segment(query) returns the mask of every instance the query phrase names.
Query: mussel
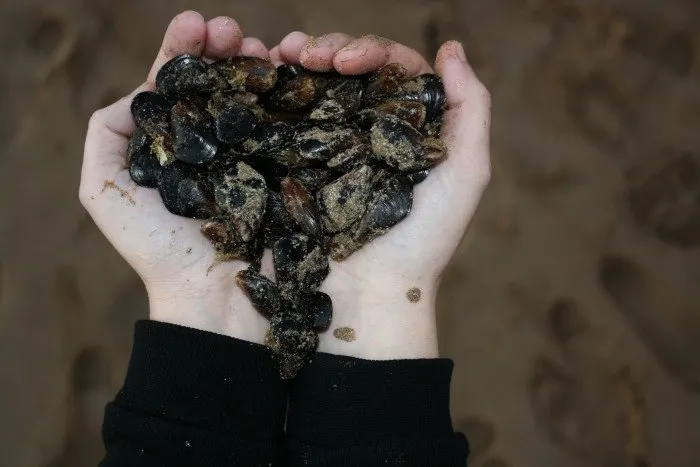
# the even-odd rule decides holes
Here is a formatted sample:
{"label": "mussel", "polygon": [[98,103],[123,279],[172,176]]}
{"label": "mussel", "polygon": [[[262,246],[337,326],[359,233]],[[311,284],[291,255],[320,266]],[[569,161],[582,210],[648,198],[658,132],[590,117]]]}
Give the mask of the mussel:
{"label": "mussel", "polygon": [[153,140],[143,129],[137,127],[129,142],[127,153],[127,164],[132,180],[138,185],[151,188],[157,187],[158,183],[158,175],[161,169],[161,165],[151,151]]}
{"label": "mussel", "polygon": [[169,96],[175,96],[193,94],[208,94],[214,91],[225,87],[225,81],[217,71],[197,57],[185,54],[175,57],[163,65],[156,76],[156,87],[159,93]]}
{"label": "mussel", "polygon": [[276,284],[256,271],[248,270],[241,270],[236,277],[236,283],[244,292],[248,297],[255,308],[264,316],[269,319],[280,310],[282,299],[278,288]]}
{"label": "mussel", "polygon": [[380,117],[372,127],[371,132],[371,141],[374,154],[383,162],[404,172],[413,172],[426,169],[435,165],[445,157],[447,151],[443,141],[432,138],[424,138],[419,131],[412,127],[411,124],[393,115],[385,115]]}
{"label": "mussel", "polygon": [[209,112],[213,115],[215,123],[216,135],[219,141],[226,143],[237,143],[246,139],[253,131],[258,122],[258,119],[250,107],[241,103],[235,96],[221,93],[218,93],[212,96],[208,106]]}
{"label": "mussel", "polygon": [[334,233],[344,230],[349,227],[362,216],[366,209],[368,200],[372,190],[371,182],[373,171],[368,165],[364,165],[330,183],[321,189],[318,194],[318,203],[321,210],[325,232]]}
{"label": "mussel", "polygon": [[214,182],[214,190],[216,201],[221,210],[226,214],[233,229],[243,242],[249,242],[254,238],[261,224],[265,209],[268,191],[265,181],[262,175],[243,162],[239,162]]}
{"label": "mussel", "polygon": [[251,92],[256,93],[264,92],[270,90],[275,84],[277,80],[277,71],[274,65],[270,61],[256,57],[233,57],[215,62],[211,65],[229,84],[234,89],[244,89]]}
{"label": "mussel", "polygon": [[217,154],[219,147],[219,143],[213,131],[211,117],[204,111],[185,102],[181,102],[172,107],[171,114],[172,141],[175,157],[183,162],[196,165],[211,161]]}
{"label": "mussel", "polygon": [[158,171],[158,189],[164,206],[172,213],[180,216],[199,219],[212,218],[217,212],[217,205],[212,194],[212,190],[205,177],[193,167],[181,162],[176,162]]}
{"label": "mussel", "polygon": [[321,236],[322,232],[321,223],[316,202],[310,192],[300,181],[290,177],[288,177],[281,181],[281,193],[283,202],[289,215],[296,223],[303,232],[313,238],[317,238]]}

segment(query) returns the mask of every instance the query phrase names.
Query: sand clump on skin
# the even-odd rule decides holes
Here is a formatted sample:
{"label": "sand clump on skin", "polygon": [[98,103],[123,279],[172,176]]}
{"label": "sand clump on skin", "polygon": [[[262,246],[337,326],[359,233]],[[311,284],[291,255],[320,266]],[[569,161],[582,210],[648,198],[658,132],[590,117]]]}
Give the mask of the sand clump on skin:
{"label": "sand clump on skin", "polygon": [[347,342],[352,342],[356,340],[356,332],[353,328],[347,327],[339,327],[334,330],[332,335],[338,339]]}

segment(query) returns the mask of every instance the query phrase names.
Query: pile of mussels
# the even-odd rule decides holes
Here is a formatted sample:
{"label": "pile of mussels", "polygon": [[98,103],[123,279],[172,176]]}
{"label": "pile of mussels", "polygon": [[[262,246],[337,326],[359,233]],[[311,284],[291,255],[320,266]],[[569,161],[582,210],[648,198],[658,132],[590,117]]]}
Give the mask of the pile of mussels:
{"label": "pile of mussels", "polygon": [[[237,274],[236,281],[254,305],[270,322],[267,343],[279,360],[281,377],[292,378],[307,363],[318,345],[318,332],[328,329],[332,316],[332,298],[317,290],[329,272],[328,256],[339,262],[404,219],[412,209],[413,185],[422,182],[447,151],[439,136],[445,103],[443,86],[437,75],[425,74],[409,79],[401,64],[388,64],[372,74],[357,76],[313,72],[292,64],[275,67],[271,62],[255,57],[235,57],[210,64],[190,55],[182,55],[165,64],[156,77],[156,91],[137,94],[130,107],[138,127],[128,147],[128,166],[132,179],[139,185],[158,189],[165,207],[176,215],[205,220],[200,231],[212,242],[221,260],[237,259],[249,262],[250,268]],[[273,250],[276,284],[259,273],[264,248]]]}

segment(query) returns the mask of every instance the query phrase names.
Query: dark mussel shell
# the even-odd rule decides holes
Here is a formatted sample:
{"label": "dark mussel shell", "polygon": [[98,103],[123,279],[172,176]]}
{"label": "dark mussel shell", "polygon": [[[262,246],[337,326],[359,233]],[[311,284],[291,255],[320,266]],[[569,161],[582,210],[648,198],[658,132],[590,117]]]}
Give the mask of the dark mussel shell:
{"label": "dark mussel shell", "polygon": [[408,100],[420,102],[426,107],[426,123],[441,122],[444,113],[446,102],[446,98],[442,81],[439,76],[432,74],[422,74],[411,79],[405,82],[398,91],[394,94],[396,98],[403,100]]}
{"label": "dark mussel shell", "polygon": [[249,270],[242,270],[236,276],[236,283],[242,289],[258,312],[269,319],[280,310],[281,298],[279,290],[276,284],[266,277],[255,271]]}
{"label": "dark mussel shell", "polygon": [[332,321],[333,313],[333,306],[331,297],[325,293],[317,291],[306,295],[301,298],[299,307],[302,308],[303,312],[308,318],[317,332],[322,332],[328,329]]}
{"label": "dark mussel shell", "polygon": [[284,146],[292,140],[294,136],[294,128],[288,122],[267,122],[263,121],[258,123],[252,133],[240,144],[235,148],[244,154],[252,154],[265,153]]}
{"label": "dark mussel shell", "polygon": [[181,102],[172,107],[171,116],[172,138],[175,157],[183,162],[196,165],[211,161],[216,155],[220,146],[212,129],[211,116],[194,106]]}
{"label": "dark mussel shell", "polygon": [[392,115],[386,115],[379,118],[371,130],[371,140],[373,152],[380,160],[402,172],[413,172],[432,167],[442,160],[446,154],[446,148],[442,141],[432,138],[425,138],[407,122]]}
{"label": "dark mussel shell", "polygon": [[329,265],[327,256],[321,247],[304,235],[294,235],[289,237],[285,237],[277,241],[273,248],[273,260],[275,268],[277,282],[284,297],[291,299],[301,292],[310,292],[316,290],[329,273]]}
{"label": "dark mussel shell", "polygon": [[220,73],[234,89],[244,89],[248,91],[258,93],[267,91],[273,88],[277,80],[277,71],[274,65],[270,61],[257,57],[233,57],[212,63],[212,67]]}
{"label": "dark mussel shell", "polygon": [[407,80],[407,71],[404,66],[399,63],[392,63],[383,66],[376,71],[370,78],[366,88],[363,94],[363,103],[366,105],[372,105],[376,103],[399,90],[401,85]]}
{"label": "dark mussel shell", "polygon": [[249,242],[254,238],[261,224],[265,209],[268,191],[265,181],[262,175],[245,163],[239,162],[222,174],[214,183],[214,192],[216,200],[221,210],[226,214],[235,233],[243,242]]}
{"label": "dark mussel shell", "polygon": [[294,234],[294,223],[290,217],[285,207],[280,194],[270,190],[268,194],[265,212],[262,222],[261,229],[261,233],[265,246],[272,248],[276,242],[280,239]]}
{"label": "dark mussel shell", "polygon": [[300,132],[295,135],[295,147],[298,151],[301,157],[310,161],[321,162],[325,162],[339,152],[353,145],[356,140],[355,132],[351,128],[335,127],[329,128],[317,127],[313,127]]}
{"label": "dark mussel shell", "polygon": [[332,234],[346,229],[362,217],[365,211],[372,189],[371,180],[374,172],[369,166],[365,165],[344,175],[320,190],[317,195],[317,199],[322,215],[325,231]]}
{"label": "dark mussel shell", "polygon": [[316,99],[320,91],[318,83],[313,74],[300,67],[292,65],[282,65],[277,68],[278,77],[276,85],[270,92],[266,99],[265,104],[268,109],[273,110],[293,112],[301,110],[312,104]]}
{"label": "dark mussel shell", "polygon": [[381,115],[393,115],[409,123],[418,130],[422,128],[426,120],[427,114],[426,106],[420,102],[390,99],[382,102],[373,108],[373,109]]}
{"label": "dark mussel shell", "polygon": [[175,158],[173,153],[172,142],[170,131],[170,117],[173,104],[161,95],[150,91],[146,91],[136,95],[132,101],[131,106],[131,112],[138,127],[144,130],[153,138],[152,151],[159,161],[161,165],[165,166],[173,162]]}
{"label": "dark mussel shell", "polygon": [[325,163],[329,169],[345,173],[349,172],[361,166],[366,164],[369,158],[372,154],[372,150],[369,142],[365,142],[358,140],[353,146],[339,153]]}
{"label": "dark mussel shell", "polygon": [[297,167],[289,171],[289,176],[299,181],[313,193],[330,181],[332,175],[330,171],[319,167]]}
{"label": "dark mussel shell", "polygon": [[308,323],[305,317],[299,313],[291,312],[282,312],[273,316],[270,321],[270,330],[267,345],[278,358],[280,365],[280,374],[283,379],[290,379],[295,377],[300,369],[306,365],[319,343],[318,335]]}
{"label": "dark mussel shell", "polygon": [[192,55],[186,54],[175,57],[164,64],[157,74],[156,79],[156,87],[159,92],[165,95],[172,96],[191,94],[207,94],[224,87],[225,83],[224,79],[210,66],[198,58]]}
{"label": "dark mussel shell", "polygon": [[378,186],[374,189],[366,211],[354,235],[355,241],[362,245],[385,233],[391,228],[407,217],[411,210],[413,201],[413,186],[407,178],[400,176],[388,176],[382,179]]}
{"label": "dark mussel shell", "polygon": [[430,172],[430,169],[425,169],[416,172],[410,173],[405,175],[408,180],[413,184],[415,185],[420,183],[424,181],[428,176]]}
{"label": "dark mussel shell", "polygon": [[326,91],[326,97],[321,99],[309,115],[309,119],[321,122],[338,122],[344,120],[347,115],[358,110],[361,104],[361,99],[364,88],[364,84],[360,78],[347,78],[335,87]]}
{"label": "dark mussel shell", "polygon": [[217,93],[211,99],[208,106],[209,112],[213,115],[215,124],[216,136],[220,141],[227,143],[236,143],[244,140],[252,133],[258,121],[258,119],[252,110],[247,106],[239,102],[231,95]]}
{"label": "dark mussel shell", "polygon": [[130,139],[127,151],[127,164],[132,180],[138,185],[151,188],[157,187],[158,183],[158,175],[162,167],[151,151],[153,140],[143,129],[137,128]]}
{"label": "dark mussel shell", "polygon": [[288,175],[289,171],[288,167],[271,158],[254,156],[244,159],[248,164],[265,178],[267,186],[271,190],[278,192],[280,191],[280,182]]}
{"label": "dark mussel shell", "polygon": [[319,238],[322,234],[321,223],[315,199],[304,185],[294,178],[286,177],[281,183],[281,193],[283,202],[288,213],[304,233],[313,238]]}
{"label": "dark mussel shell", "polygon": [[180,162],[176,162],[164,168],[158,173],[158,189],[166,209],[172,213],[184,217],[200,219],[210,218],[216,214],[216,204],[210,186],[198,171],[193,167]]}

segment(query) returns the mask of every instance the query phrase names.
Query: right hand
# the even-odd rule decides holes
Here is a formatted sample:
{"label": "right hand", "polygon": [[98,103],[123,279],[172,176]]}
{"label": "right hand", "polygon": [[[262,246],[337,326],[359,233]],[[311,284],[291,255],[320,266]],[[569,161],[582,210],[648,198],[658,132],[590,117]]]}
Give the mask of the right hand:
{"label": "right hand", "polygon": [[132,180],[126,167],[126,154],[128,139],[136,127],[129,109],[132,98],[138,92],[154,89],[155,76],[162,65],[175,56],[187,53],[213,60],[240,54],[269,58],[268,51],[259,39],[244,38],[238,25],[232,18],[218,17],[206,23],[199,13],[188,11],[175,17],[166,31],[162,46],[145,83],[128,96],[108,107],[94,112],[87,133],[79,195],[82,203],[104,235],[143,280],[149,296],[151,319],[231,336],[262,344],[268,326],[266,320],[255,311],[247,298],[235,284],[234,278],[237,271],[247,268],[247,264],[240,262],[223,263],[211,268],[216,263],[214,247],[200,232],[201,221],[176,216],[165,209],[157,190],[137,186]]}

